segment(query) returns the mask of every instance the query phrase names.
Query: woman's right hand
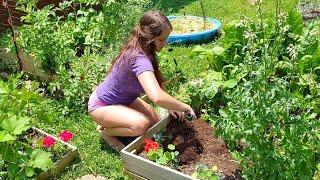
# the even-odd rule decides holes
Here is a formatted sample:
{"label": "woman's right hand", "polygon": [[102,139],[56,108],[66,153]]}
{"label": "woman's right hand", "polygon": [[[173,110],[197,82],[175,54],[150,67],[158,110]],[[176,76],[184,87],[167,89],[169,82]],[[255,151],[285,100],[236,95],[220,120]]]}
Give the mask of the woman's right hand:
{"label": "woman's right hand", "polygon": [[196,120],[197,118],[194,111],[191,106],[188,105],[188,110],[184,112],[186,113],[184,113],[185,117],[184,117],[185,119],[188,114],[189,114],[194,118],[191,120]]}

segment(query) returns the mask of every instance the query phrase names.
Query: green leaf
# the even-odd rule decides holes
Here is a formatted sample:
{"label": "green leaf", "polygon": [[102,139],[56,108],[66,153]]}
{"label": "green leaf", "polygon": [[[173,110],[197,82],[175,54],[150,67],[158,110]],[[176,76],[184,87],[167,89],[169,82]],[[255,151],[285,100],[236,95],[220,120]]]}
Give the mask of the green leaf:
{"label": "green leaf", "polygon": [[179,154],[179,151],[175,151],[174,154],[176,156],[180,155]]}
{"label": "green leaf", "polygon": [[288,15],[287,22],[291,27],[291,32],[295,34],[301,35],[303,30],[303,26],[304,24],[303,19],[301,14],[295,10],[291,10]]}
{"label": "green leaf", "polygon": [[163,156],[161,157],[160,158],[156,160],[156,163],[163,165],[167,164],[167,159]]}
{"label": "green leaf", "polygon": [[52,167],[53,165],[52,159],[50,158],[51,154],[42,150],[38,149],[36,149],[36,150],[32,152],[30,162],[29,160],[29,165],[32,167],[36,168],[40,168],[41,170],[45,171]]}
{"label": "green leaf", "polygon": [[243,132],[246,134],[253,134],[253,131],[251,130],[247,130]]}
{"label": "green leaf", "polygon": [[165,152],[164,154],[165,156],[169,161],[173,159],[174,158],[174,154],[170,152]]}
{"label": "green leaf", "polygon": [[232,88],[236,86],[238,81],[237,79],[230,79],[227,81],[225,81],[222,83],[223,87]]}
{"label": "green leaf", "polygon": [[4,120],[1,124],[1,127],[9,132],[10,132],[10,134],[18,135],[22,133],[24,131],[30,128],[29,122],[30,124],[30,119],[27,117],[18,117],[14,115],[15,116],[11,116],[8,120]]}
{"label": "green leaf", "polygon": [[158,156],[157,152],[153,151],[149,151],[149,153],[147,155],[150,160],[155,161],[158,157]]}
{"label": "green leaf", "polygon": [[214,53],[214,54],[218,55],[222,55],[225,51],[226,50],[222,47],[218,46],[214,46],[212,49],[212,50]]}
{"label": "green leaf", "polygon": [[197,45],[191,52],[189,55],[189,58],[193,58],[192,59],[196,57],[196,56],[200,56],[198,55],[205,51],[206,50],[199,45]]}
{"label": "green leaf", "polygon": [[218,180],[218,176],[216,175],[212,176],[211,175],[210,180]]}
{"label": "green leaf", "polygon": [[18,170],[19,172],[20,167],[18,165],[11,163],[10,163],[7,170],[8,170],[8,173],[9,179],[15,179],[12,177],[16,177],[17,175]]}
{"label": "green leaf", "polygon": [[173,144],[169,144],[168,147],[168,149],[173,150],[175,150],[175,146]]}
{"label": "green leaf", "polygon": [[25,170],[26,176],[28,177],[32,177],[35,173],[33,168],[31,167],[27,167]]}
{"label": "green leaf", "polygon": [[213,172],[211,171],[207,171],[206,174],[207,177],[211,177],[213,174]]}
{"label": "green leaf", "polygon": [[15,140],[15,139],[16,138],[11,135],[7,133],[5,132],[7,131],[1,131],[0,134],[0,142],[3,142]]}
{"label": "green leaf", "polygon": [[[313,58],[311,55],[306,55],[302,57],[298,62],[298,67],[300,72],[306,72],[307,69],[311,69],[313,66],[312,62]],[[288,61],[287,63],[289,63]]]}

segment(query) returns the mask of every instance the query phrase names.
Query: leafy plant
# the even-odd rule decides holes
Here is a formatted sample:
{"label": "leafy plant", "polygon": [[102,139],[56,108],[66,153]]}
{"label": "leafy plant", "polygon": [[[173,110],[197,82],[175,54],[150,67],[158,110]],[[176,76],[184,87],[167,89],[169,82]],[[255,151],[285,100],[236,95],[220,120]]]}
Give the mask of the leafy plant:
{"label": "leafy plant", "polygon": [[162,144],[164,142],[165,138],[169,138],[168,139],[170,142],[172,138],[172,135],[165,136],[164,133],[165,135],[165,130],[167,129],[163,128],[157,133],[153,134],[153,136],[154,140],[160,144]]}
{"label": "leafy plant", "polygon": [[[12,179],[25,179],[34,177],[43,171],[45,171],[52,167],[54,161],[60,159],[66,152],[66,148],[60,144],[49,151],[42,146],[42,138],[35,139],[27,134],[30,133],[31,125],[35,123],[37,117],[47,117],[41,114],[46,109],[36,108],[37,107],[41,107],[43,99],[40,95],[34,92],[38,90],[38,84],[30,81],[20,81],[21,76],[13,78],[11,76],[7,82],[0,81],[0,152],[1,160],[0,167],[1,177]],[[47,114],[51,111],[46,110]]]}
{"label": "leafy plant", "polygon": [[196,170],[192,175],[192,177],[199,179],[210,180],[217,180],[219,179],[217,174],[218,172],[218,167],[216,166],[215,165],[210,168],[205,164],[201,163],[196,166]]}
{"label": "leafy plant", "polygon": [[179,152],[177,151],[173,151],[175,150],[175,146],[173,144],[169,144],[168,147],[169,151],[164,151],[162,147],[158,148],[154,150],[149,151],[147,154],[148,159],[149,159],[159,164],[164,165],[168,165],[172,167],[174,167],[177,165],[178,161],[177,157],[179,154]]}

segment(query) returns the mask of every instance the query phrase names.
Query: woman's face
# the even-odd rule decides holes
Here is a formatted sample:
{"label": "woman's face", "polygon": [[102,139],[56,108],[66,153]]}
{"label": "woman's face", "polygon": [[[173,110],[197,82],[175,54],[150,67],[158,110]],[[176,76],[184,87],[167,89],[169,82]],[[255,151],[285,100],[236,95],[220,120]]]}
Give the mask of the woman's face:
{"label": "woman's face", "polygon": [[166,47],[166,41],[168,37],[172,30],[173,29],[167,29],[163,31],[159,36],[154,39],[154,42],[156,49],[157,52],[160,52],[165,45]]}

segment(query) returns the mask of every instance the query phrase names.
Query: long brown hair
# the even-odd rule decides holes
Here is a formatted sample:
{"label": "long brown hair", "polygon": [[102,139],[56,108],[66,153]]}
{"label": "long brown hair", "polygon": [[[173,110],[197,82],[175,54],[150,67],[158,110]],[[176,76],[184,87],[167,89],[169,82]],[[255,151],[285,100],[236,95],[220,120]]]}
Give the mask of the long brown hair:
{"label": "long brown hair", "polygon": [[127,53],[133,52],[130,50],[135,50],[142,51],[148,56],[152,63],[154,70],[155,75],[158,82],[161,87],[164,88],[163,86],[164,80],[162,74],[160,70],[158,61],[156,55],[156,48],[154,43],[154,39],[159,36],[160,36],[162,32],[168,29],[172,29],[172,25],[168,19],[164,14],[159,11],[148,11],[140,18],[139,25],[135,26],[132,31],[130,36],[115,59],[114,59],[110,68],[107,72],[108,73],[110,72],[114,65],[116,63]]}

